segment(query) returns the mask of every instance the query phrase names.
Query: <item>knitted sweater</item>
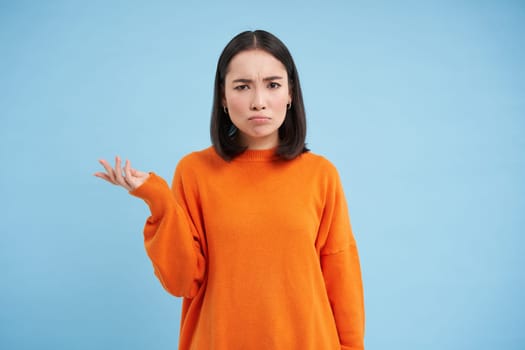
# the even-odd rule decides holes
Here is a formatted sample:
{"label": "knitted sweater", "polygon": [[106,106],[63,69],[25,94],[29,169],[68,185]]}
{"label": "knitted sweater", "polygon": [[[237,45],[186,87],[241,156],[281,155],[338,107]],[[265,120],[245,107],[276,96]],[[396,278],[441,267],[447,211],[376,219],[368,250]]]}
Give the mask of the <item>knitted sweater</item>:
{"label": "knitted sweater", "polygon": [[290,162],[274,157],[274,150],[248,150],[230,162],[225,161],[211,148],[187,155],[177,165],[171,191],[163,179],[152,173],[145,183],[130,193],[145,200],[152,212],[144,227],[145,248],[152,262],[156,276],[168,292],[183,299],[179,350],[329,350],[333,349],[360,350],[364,348],[364,305],[358,253],[350,225],[347,207],[338,173],[333,165],[321,156],[306,152]]}

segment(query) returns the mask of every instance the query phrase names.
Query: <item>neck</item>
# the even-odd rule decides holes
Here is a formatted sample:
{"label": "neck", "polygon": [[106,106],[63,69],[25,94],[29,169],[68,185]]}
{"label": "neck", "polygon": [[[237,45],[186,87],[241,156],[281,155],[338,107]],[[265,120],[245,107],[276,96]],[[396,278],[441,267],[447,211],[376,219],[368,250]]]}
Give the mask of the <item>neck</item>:
{"label": "neck", "polygon": [[252,138],[245,136],[241,139],[243,144],[247,146],[247,149],[252,150],[263,150],[275,148],[277,147],[279,143],[278,135],[277,133],[270,135],[264,137],[256,138]]}

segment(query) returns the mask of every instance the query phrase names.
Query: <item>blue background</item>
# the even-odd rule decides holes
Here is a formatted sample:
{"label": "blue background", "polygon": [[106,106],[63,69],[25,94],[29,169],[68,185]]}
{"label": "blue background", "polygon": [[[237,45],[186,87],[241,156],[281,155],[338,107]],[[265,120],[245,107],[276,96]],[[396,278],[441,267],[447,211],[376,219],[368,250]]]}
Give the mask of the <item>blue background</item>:
{"label": "blue background", "polygon": [[525,2],[519,1],[307,1],[215,2],[57,1],[0,1],[0,158],[1,224],[0,349],[176,349],[181,301],[168,295],[157,282],[143,247],[142,228],[149,211],[143,202],[91,175],[100,168],[96,160],[120,155],[142,170],[153,170],[170,181],[176,163],[186,153],[209,146],[208,126],[216,61],[224,45],[239,31],[262,28],[273,32],[289,46],[299,69],[309,121],[308,145],[334,162],[342,177],[361,256],[366,300],[368,349],[525,349],[524,247],[525,203]]}

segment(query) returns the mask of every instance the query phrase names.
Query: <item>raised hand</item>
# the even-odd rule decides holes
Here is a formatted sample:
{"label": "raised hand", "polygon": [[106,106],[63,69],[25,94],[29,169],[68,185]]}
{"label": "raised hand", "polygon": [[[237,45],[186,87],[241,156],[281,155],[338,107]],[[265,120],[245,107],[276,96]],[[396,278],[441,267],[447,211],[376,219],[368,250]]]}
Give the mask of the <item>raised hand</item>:
{"label": "raised hand", "polygon": [[149,176],[149,174],[132,168],[129,160],[126,160],[125,165],[123,169],[121,169],[121,159],[117,156],[115,160],[115,168],[112,168],[108,162],[104,160],[99,161],[101,165],[105,168],[106,172],[98,172],[93,175],[98,177],[115,185],[120,186],[124,188],[129,191],[131,191],[137,188],[145,182]]}

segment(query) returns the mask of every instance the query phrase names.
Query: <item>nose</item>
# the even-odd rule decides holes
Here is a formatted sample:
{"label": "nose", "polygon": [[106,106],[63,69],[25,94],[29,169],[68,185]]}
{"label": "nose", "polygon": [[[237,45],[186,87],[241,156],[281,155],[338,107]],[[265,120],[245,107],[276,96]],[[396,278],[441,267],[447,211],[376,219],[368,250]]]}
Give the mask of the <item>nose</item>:
{"label": "nose", "polygon": [[262,110],[266,109],[263,93],[258,89],[255,89],[252,98],[250,109],[254,111]]}

